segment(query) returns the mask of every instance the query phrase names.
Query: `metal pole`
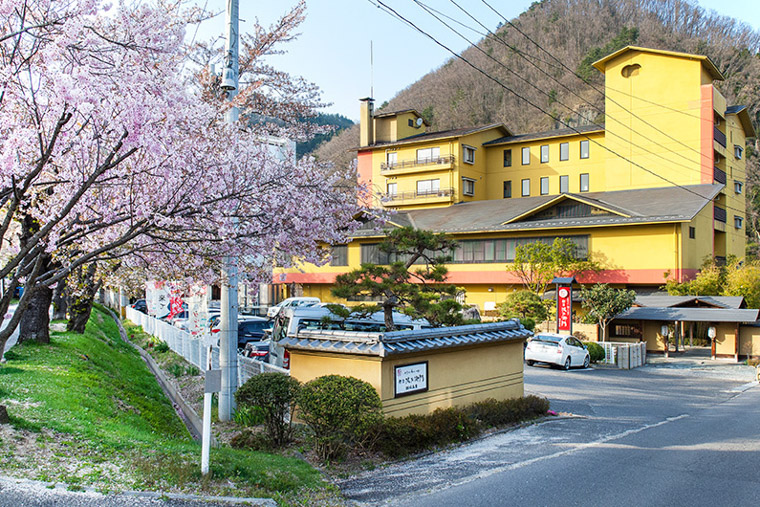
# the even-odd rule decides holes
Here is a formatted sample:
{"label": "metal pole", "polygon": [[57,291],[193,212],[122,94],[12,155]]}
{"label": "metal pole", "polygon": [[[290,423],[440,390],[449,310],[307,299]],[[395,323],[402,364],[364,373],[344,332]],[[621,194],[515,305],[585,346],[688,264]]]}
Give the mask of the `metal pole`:
{"label": "metal pole", "polygon": [[[207,475],[209,471],[210,443],[211,437],[211,421],[212,399],[212,392],[204,392],[204,401],[202,435],[202,451],[201,470],[203,475]],[[207,356],[207,371],[212,370],[212,347],[209,345]]]}
{"label": "metal pole", "polygon": [[[237,256],[226,256],[223,261],[223,282],[221,288],[220,340],[220,367],[222,371],[221,388],[219,395],[218,415],[221,422],[231,420],[234,403],[234,393],[237,387],[237,341],[238,299]],[[223,75],[222,87],[227,91],[229,100],[235,99],[239,84],[238,74],[239,70],[238,61],[239,37],[239,0],[227,0],[227,34],[225,64]],[[239,112],[238,107],[231,107],[226,114],[226,123],[233,124],[238,120]]]}

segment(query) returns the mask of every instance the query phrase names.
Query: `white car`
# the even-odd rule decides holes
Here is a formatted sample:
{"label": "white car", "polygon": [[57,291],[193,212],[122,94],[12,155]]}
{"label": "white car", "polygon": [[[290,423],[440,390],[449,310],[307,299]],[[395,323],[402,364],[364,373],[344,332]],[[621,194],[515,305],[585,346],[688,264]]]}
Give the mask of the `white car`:
{"label": "white car", "polygon": [[268,309],[267,314],[268,319],[276,317],[283,308],[309,307],[321,303],[321,299],[314,297],[292,297],[284,300]]}
{"label": "white car", "polygon": [[531,366],[538,362],[545,363],[562,367],[567,370],[574,366],[588,368],[590,361],[590,354],[584,345],[577,339],[571,335],[544,333],[540,333],[535,335],[527,344],[525,350],[525,360],[528,365]]}

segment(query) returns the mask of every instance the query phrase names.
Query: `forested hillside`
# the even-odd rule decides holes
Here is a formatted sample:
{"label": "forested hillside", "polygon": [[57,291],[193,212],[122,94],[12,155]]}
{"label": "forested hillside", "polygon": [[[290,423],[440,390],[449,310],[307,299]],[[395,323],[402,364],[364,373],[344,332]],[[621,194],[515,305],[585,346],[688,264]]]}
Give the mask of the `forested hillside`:
{"label": "forested hillside", "polygon": [[[501,24],[499,28],[461,54],[485,73],[478,72],[462,60],[453,58],[408,87],[383,106],[384,110],[415,108],[432,121],[432,130],[501,122],[518,134],[550,129],[562,122],[576,124],[604,121],[603,78],[589,63],[628,44],[707,55],[727,77],[717,85],[729,104],[746,104],[757,129],[760,124],[760,33],[735,19],[707,12],[693,2],[680,0],[544,0],[535,3],[516,19],[507,21],[496,15],[479,21],[488,28]],[[756,146],[748,146],[748,199],[748,221],[753,242],[757,242],[757,232],[760,228],[760,179]],[[350,163],[356,154],[347,150],[358,146],[358,125],[342,132],[316,150],[317,157],[342,166]],[[461,13],[457,20],[485,32],[474,20]],[[533,103],[549,114],[540,111],[528,103]]]}

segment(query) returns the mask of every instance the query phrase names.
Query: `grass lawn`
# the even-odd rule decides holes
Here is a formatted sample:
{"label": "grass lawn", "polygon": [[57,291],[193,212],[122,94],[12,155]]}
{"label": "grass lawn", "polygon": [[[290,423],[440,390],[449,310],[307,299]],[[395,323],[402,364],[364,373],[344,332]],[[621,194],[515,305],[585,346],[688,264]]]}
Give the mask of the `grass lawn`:
{"label": "grass lawn", "polygon": [[92,313],[85,335],[51,331],[51,345],[27,343],[16,346],[6,354],[7,364],[0,366],[0,404],[6,404],[12,425],[0,426],[0,474],[68,484],[73,488],[87,485],[105,491],[129,489],[242,496],[269,496],[285,504],[300,503],[309,497],[333,496],[318,471],[300,459],[223,447],[211,450],[211,477],[200,475],[200,445],[193,441],[147,367],[134,349],[120,338],[117,326],[108,314],[97,308]]}

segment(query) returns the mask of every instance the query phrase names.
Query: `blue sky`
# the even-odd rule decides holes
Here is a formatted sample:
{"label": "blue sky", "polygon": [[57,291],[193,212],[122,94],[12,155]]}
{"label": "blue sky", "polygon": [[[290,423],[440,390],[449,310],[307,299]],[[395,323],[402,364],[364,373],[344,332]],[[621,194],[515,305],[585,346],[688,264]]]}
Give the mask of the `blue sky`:
{"label": "blue sky", "polygon": [[[369,96],[371,81],[374,85],[374,96],[378,104],[391,98],[398,92],[447,60],[451,55],[431,41],[372,5],[369,0],[307,0],[307,18],[300,28],[301,35],[285,47],[287,54],[270,57],[272,65],[312,81],[322,89],[324,101],[332,103],[325,112],[339,113],[356,120],[358,116],[359,98]],[[456,51],[463,51],[469,44],[438,23],[411,0],[382,0]],[[270,25],[296,1],[283,0],[266,2],[242,0],[240,4],[241,31],[245,31],[257,17],[262,24]],[[701,7],[738,19],[760,30],[760,13],[755,0],[698,0]],[[501,20],[481,2],[476,0],[456,0],[491,30]],[[490,4],[508,19],[514,18],[531,4],[532,0],[488,0]],[[425,4],[475,27],[475,22],[469,19],[448,0],[420,0]],[[197,37],[207,39],[224,32],[224,14],[206,22],[200,27]],[[227,2],[223,0],[195,0],[215,11],[223,11]],[[374,72],[371,80],[370,63],[370,40],[374,48]],[[472,40],[478,40],[480,36],[463,28],[462,33]]]}

